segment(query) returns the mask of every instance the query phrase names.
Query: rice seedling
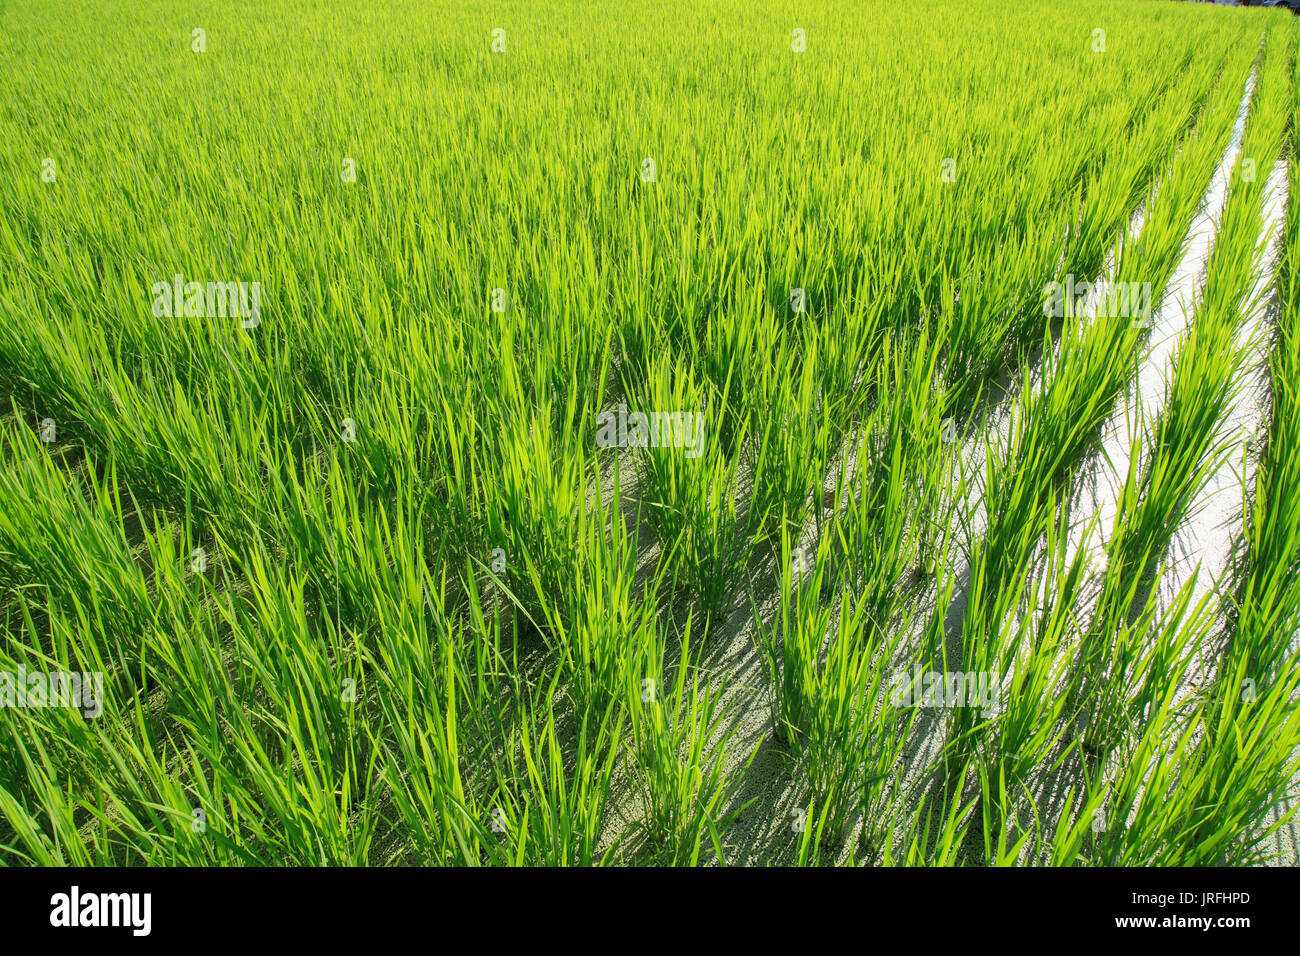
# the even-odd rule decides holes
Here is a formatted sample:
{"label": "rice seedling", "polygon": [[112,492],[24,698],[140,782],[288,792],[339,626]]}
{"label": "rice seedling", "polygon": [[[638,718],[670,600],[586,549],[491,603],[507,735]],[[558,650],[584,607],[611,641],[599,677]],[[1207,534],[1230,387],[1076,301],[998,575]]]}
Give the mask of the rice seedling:
{"label": "rice seedling", "polygon": [[[1295,435],[1297,218],[1291,202],[1271,341],[1239,337],[1266,262],[1258,245],[1267,170],[1285,156],[1295,189],[1294,27],[1282,15],[1149,2],[940,4],[926,18],[884,3],[777,6],[505,2],[489,28],[475,6],[401,0],[382,11],[280,0],[179,14],[164,2],[43,5],[16,1],[2,8],[0,115],[0,673],[0,861],[52,865],[599,865],[1255,862],[1297,765]],[[1114,522],[1076,511],[1073,496],[1145,354],[1146,329],[1073,301],[1044,312],[1045,289],[1086,282],[1165,293],[1254,75],[1239,168],[1161,411],[1140,419]],[[1223,417],[1264,347],[1269,349],[1267,434],[1243,520],[1241,560],[1208,598],[1185,587],[1161,604],[1170,541],[1231,449]],[[1100,566],[1074,546],[1081,526],[1102,538]],[[1047,812],[1035,796],[1053,786],[1069,796]]]}

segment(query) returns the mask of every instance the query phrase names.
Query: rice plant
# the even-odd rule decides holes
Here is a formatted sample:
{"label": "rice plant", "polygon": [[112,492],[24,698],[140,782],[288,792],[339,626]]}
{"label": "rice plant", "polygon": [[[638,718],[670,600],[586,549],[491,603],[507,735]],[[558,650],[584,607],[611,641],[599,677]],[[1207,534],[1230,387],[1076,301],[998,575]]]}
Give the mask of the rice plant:
{"label": "rice plant", "polygon": [[[779,4],[505,2],[493,8],[401,0],[382,9],[273,0],[180,11],[162,1],[46,4],[12,0],[0,12],[0,604],[0,863],[26,865],[893,865],[1257,863],[1269,858],[1297,767],[1297,399],[1296,28],[1283,13],[1137,0],[938,3],[924,15],[886,2]],[[1230,143],[1240,143],[1223,210],[1158,406],[1133,415],[1130,458],[1106,462],[1107,427],[1150,363],[1151,330],[1112,306],[1173,309],[1186,255]],[[1177,585],[1179,535],[1198,532],[1198,496],[1241,457],[1244,493],[1231,565]],[[1227,427],[1249,376],[1266,368],[1266,416],[1250,436]],[[1282,263],[1264,242],[1270,170],[1288,168]],[[1115,475],[1119,506],[1107,521],[1077,504],[1088,475]]]}

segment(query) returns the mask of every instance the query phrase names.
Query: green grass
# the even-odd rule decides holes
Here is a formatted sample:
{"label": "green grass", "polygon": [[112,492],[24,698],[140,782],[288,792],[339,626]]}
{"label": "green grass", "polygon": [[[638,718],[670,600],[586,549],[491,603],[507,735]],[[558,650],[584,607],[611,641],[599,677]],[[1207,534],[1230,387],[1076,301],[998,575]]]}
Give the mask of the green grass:
{"label": "green grass", "polygon": [[[1269,342],[1236,341],[1257,272],[1264,178],[1282,157],[1296,186],[1295,25],[1283,14],[1154,2],[937,4],[923,14],[883,2],[745,5],[513,3],[321,8],[298,0],[175,9],[161,2],[45,5],[15,0],[0,11],[0,535],[0,672],[102,671],[104,711],[0,707],[0,861],[14,864],[379,865],[1251,863],[1296,769],[1297,485],[1296,213],[1292,202]],[[1044,289],[1068,277],[1150,283],[1158,303],[1225,146],[1251,69],[1258,75],[1242,153],[1258,160],[1259,181],[1235,179],[1192,328],[1179,347],[1163,413],[1146,421],[1099,568],[1072,550],[1073,495],[1143,357],[1146,331],[1121,319],[1043,314]],[[1155,602],[1171,538],[1230,444],[1218,428],[1243,372],[1269,350],[1270,420],[1241,528],[1242,556],[1211,599]],[[899,707],[891,692],[913,668],[1005,678],[997,711]],[[180,273],[187,281],[260,283],[259,316],[155,314],[153,288]],[[600,415],[618,410],[699,415],[698,446],[605,447]],[[1190,657],[1213,658],[1213,685],[1187,696]],[[1068,795],[1044,815],[1034,794],[1051,786]]]}

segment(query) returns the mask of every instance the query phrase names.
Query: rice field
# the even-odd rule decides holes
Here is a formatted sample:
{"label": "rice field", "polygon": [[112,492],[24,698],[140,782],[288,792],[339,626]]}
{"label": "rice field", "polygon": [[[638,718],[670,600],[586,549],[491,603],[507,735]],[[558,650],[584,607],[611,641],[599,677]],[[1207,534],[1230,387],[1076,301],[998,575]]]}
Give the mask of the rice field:
{"label": "rice field", "polygon": [[1297,862],[1290,815],[1300,782],[1300,180],[1297,22],[1288,12],[1142,0],[747,3],[396,0],[388,4],[7,0],[0,8],[0,863],[12,865],[1242,865]]}

